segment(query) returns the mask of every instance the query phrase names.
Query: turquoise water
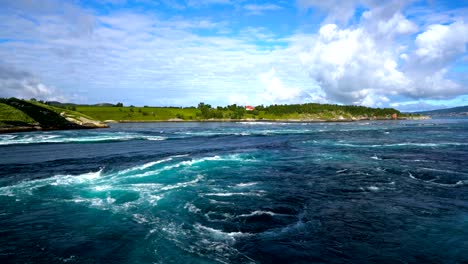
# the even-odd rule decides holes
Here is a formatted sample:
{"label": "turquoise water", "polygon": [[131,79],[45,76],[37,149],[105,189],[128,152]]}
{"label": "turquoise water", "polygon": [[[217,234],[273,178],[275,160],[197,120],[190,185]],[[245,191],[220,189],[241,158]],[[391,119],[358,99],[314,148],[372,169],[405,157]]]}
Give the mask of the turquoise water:
{"label": "turquoise water", "polygon": [[447,119],[442,120],[335,123],[193,123],[115,124],[109,129],[0,134],[0,263],[290,263],[363,263],[386,262],[461,263],[468,260],[468,119]]}

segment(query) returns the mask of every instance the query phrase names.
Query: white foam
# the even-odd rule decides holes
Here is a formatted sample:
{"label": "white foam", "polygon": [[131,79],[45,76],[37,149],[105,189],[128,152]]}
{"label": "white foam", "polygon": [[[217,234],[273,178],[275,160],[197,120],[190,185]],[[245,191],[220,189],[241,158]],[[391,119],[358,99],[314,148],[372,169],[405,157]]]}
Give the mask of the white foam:
{"label": "white foam", "polygon": [[150,204],[155,205],[156,205],[158,201],[164,198],[164,195],[158,195],[146,194],[146,199]]}
{"label": "white foam", "polygon": [[256,192],[257,193],[251,192],[230,192],[226,193],[207,193],[202,195],[205,196],[215,196],[222,197],[239,196],[263,196],[264,194]]}
{"label": "white foam", "polygon": [[106,202],[109,204],[111,204],[115,202],[117,200],[109,196],[106,198]]}
{"label": "white foam", "polygon": [[144,137],[142,138],[148,140],[153,141],[159,141],[168,139],[166,137],[156,136],[146,136],[148,137]]}
{"label": "white foam", "polygon": [[375,155],[371,157],[371,159],[378,160],[383,160],[380,158],[376,156],[378,155]]}
{"label": "white foam", "polygon": [[201,231],[210,233],[213,238],[219,240],[225,240],[234,242],[236,237],[241,237],[248,236],[252,235],[250,233],[234,232],[225,232],[221,230],[216,229],[204,226],[198,223],[197,223],[193,226],[197,229]]}
{"label": "white foam", "polygon": [[103,168],[102,168],[98,171],[94,172],[90,172],[75,176],[71,175],[58,175],[48,179],[43,179],[46,181],[50,179],[54,179],[56,181],[51,182],[50,184],[55,186],[60,185],[67,185],[80,184],[85,182],[92,181],[98,179],[101,175]]}
{"label": "white foam", "polygon": [[102,167],[99,171],[95,172],[91,172],[83,174],[77,177],[81,178],[79,179],[87,180],[91,180],[96,179],[101,176],[101,174],[103,170],[103,168]]}
{"label": "white foam", "polygon": [[[208,199],[209,202],[213,204],[221,204],[232,205],[235,204],[231,202],[221,201],[216,200],[212,199]],[[199,194],[199,196],[203,196],[201,195]]]}
{"label": "white foam", "polygon": [[[291,123],[279,122],[262,122],[264,121],[249,122],[243,121],[245,122],[238,122],[239,124],[250,125],[288,125]],[[294,123],[297,124],[308,124],[306,123]]]}
{"label": "white foam", "polygon": [[266,215],[274,216],[283,215],[281,214],[277,214],[273,212],[268,211],[264,211],[258,210],[259,211],[254,211],[248,214],[242,214],[235,217],[249,217],[253,216]]}
{"label": "white foam", "polygon": [[201,180],[203,179],[203,177],[202,175],[198,175],[194,180],[186,182],[182,182],[172,185],[165,186],[160,189],[163,191],[164,191],[181,188],[193,185],[197,183]]}
{"label": "white foam", "polygon": [[132,175],[132,177],[143,177],[156,175],[164,171],[166,171],[182,167],[190,167],[196,164],[213,161],[245,161],[237,154],[232,154],[234,155],[230,155],[223,157],[217,155],[215,156],[189,160],[180,162],[175,164],[165,166],[162,168],[157,170],[135,175]]}
{"label": "white foam", "polygon": [[167,162],[172,160],[172,158],[170,157],[168,158],[151,162],[146,163],[142,165],[137,166],[127,169],[118,172],[119,175],[126,174],[130,172],[131,172],[148,169],[149,168],[161,163]]}
{"label": "white foam", "polygon": [[0,145],[24,144],[47,143],[80,143],[91,142],[114,141],[143,140],[166,140],[166,137],[156,136],[150,136],[137,134],[125,133],[95,133],[91,135],[79,135],[61,134],[57,135],[53,134],[39,134],[20,136],[13,136],[5,137],[0,138]]}
{"label": "white foam", "polygon": [[367,189],[371,191],[378,191],[381,189],[379,187],[375,186],[369,186]]}
{"label": "white foam", "polygon": [[96,191],[100,192],[102,191],[106,191],[112,189],[112,186],[108,185],[97,185],[99,186],[95,186],[94,189]]}
{"label": "white foam", "polygon": [[468,180],[462,180],[458,181],[455,185],[457,186],[466,185],[468,184]]}
{"label": "white foam", "polygon": [[421,181],[425,183],[439,186],[448,187],[452,187],[463,186],[467,184],[468,184],[468,180],[460,180],[453,184],[447,183],[443,183],[435,182],[436,178],[429,180],[425,180],[417,178],[410,172],[408,172],[409,177],[415,180]]}
{"label": "white foam", "polygon": [[258,184],[258,182],[250,182],[246,183],[240,183],[235,185],[235,186],[240,188],[253,186]]}
{"label": "white foam", "polygon": [[180,154],[182,155],[177,155],[171,156],[174,158],[186,157],[190,155],[188,154]]}
{"label": "white foam", "polygon": [[186,208],[189,212],[197,214],[201,212],[201,209],[197,208],[196,206],[191,203],[186,203],[184,207],[185,210]]}
{"label": "white foam", "polygon": [[134,214],[132,215],[135,220],[136,221],[141,224],[144,224],[149,222],[146,218],[146,217],[141,214]]}

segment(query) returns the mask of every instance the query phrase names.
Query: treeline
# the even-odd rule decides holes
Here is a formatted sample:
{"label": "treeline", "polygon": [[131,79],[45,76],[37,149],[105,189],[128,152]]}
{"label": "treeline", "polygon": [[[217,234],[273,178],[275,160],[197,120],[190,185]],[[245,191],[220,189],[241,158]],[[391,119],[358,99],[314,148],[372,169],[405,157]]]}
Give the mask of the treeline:
{"label": "treeline", "polygon": [[[199,103],[197,109],[201,112],[197,112],[197,117],[204,119],[243,119],[247,112],[244,106],[238,106],[235,104],[224,107],[218,106],[215,110],[210,104],[206,104],[202,102],[203,103]],[[252,111],[254,115],[258,115],[258,111]]]}
{"label": "treeline", "polygon": [[242,119],[248,114],[254,117],[259,115],[263,116],[286,117],[293,115],[309,115],[324,116],[325,114],[328,116],[333,116],[346,115],[354,117],[380,117],[378,118],[387,117],[396,114],[400,117],[404,115],[397,110],[392,108],[373,108],[362,106],[346,105],[324,104],[311,103],[301,104],[282,105],[256,106],[254,111],[246,111],[245,107],[234,104],[223,107],[212,108],[210,104],[200,103],[197,108],[201,112],[197,113],[197,117],[204,119],[220,119],[224,118],[233,119]]}
{"label": "treeline", "polygon": [[410,116],[392,108],[373,108],[362,106],[311,103],[286,105],[276,104],[267,106],[261,105],[257,106],[253,109],[247,110],[245,106],[234,104],[223,106],[213,107],[209,104],[201,102],[197,107],[156,107],[142,106],[144,107],[126,106],[120,102],[115,104],[105,103],[90,105],[84,105],[69,103],[62,103],[55,101],[42,102],[31,98],[30,102],[36,102],[43,103],[58,108],[80,112],[100,120],[167,120],[175,118],[185,120],[198,120],[221,119],[229,120],[250,119],[274,119],[327,120],[373,119],[391,119],[395,113],[399,117],[406,117]]}
{"label": "treeline", "polygon": [[370,117],[375,116],[380,117],[395,114],[402,115],[398,110],[391,108],[372,108],[363,106],[347,105],[322,104],[312,103],[307,103],[305,104],[277,105],[273,105],[265,107],[261,106],[257,106],[256,110],[260,111],[264,111],[268,114],[278,115],[299,114],[320,114],[324,112],[346,113],[350,114],[354,116],[368,116]]}

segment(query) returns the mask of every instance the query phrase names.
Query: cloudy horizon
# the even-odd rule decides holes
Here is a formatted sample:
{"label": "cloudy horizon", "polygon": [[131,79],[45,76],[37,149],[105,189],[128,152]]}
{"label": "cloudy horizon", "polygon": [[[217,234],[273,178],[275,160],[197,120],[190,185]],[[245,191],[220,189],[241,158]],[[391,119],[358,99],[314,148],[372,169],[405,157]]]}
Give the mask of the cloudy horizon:
{"label": "cloudy horizon", "polygon": [[306,0],[290,1],[202,0],[117,0],[71,1],[49,0],[36,0],[0,1],[0,97],[17,97],[91,104],[107,102],[111,103],[122,102],[127,105],[182,106],[193,106],[203,102],[216,106],[236,103],[243,105],[306,103],[354,104],[375,107],[393,107],[403,111],[418,111],[468,105],[468,3],[463,1],[418,1],[394,0],[385,2],[372,0],[328,1]]}

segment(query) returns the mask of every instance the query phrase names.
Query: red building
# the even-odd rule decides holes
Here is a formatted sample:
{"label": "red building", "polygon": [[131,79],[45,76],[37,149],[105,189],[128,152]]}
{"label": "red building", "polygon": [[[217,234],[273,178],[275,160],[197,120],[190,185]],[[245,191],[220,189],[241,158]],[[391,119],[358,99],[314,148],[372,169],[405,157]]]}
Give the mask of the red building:
{"label": "red building", "polygon": [[251,111],[255,110],[255,107],[251,106],[247,106],[245,107],[246,111]]}

